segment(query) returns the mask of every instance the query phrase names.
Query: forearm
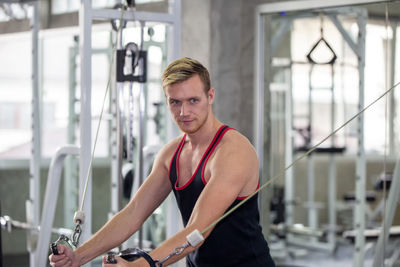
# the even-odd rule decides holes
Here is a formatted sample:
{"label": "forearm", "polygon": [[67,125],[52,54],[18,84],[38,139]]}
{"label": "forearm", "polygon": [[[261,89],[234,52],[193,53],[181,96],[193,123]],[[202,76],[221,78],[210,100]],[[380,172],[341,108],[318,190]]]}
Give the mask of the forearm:
{"label": "forearm", "polygon": [[134,216],[129,216],[129,211],[123,210],[118,213],[108,222],[90,239],[77,249],[76,248],[75,253],[78,259],[80,264],[82,265],[90,261],[96,257],[118,246],[132,235],[136,231],[140,228],[141,223],[139,221],[135,221],[132,217]]}
{"label": "forearm", "polygon": [[[159,246],[150,253],[153,260],[158,260],[158,261],[162,260],[166,257],[172,253],[178,248],[186,244],[187,244],[187,240],[186,236],[193,232],[196,228],[193,226],[189,226],[172,237],[165,241]],[[203,242],[201,242],[194,246],[189,245],[186,247],[179,253],[175,255],[171,255],[166,261],[162,263],[162,266],[167,266],[180,260],[201,246]],[[129,266],[138,267],[149,267],[148,263],[143,259],[131,262]]]}
{"label": "forearm", "polygon": [[[152,251],[151,255],[154,259],[161,260],[168,256],[178,248],[188,243],[187,242],[186,236],[190,234],[195,228],[193,227],[189,227],[184,229],[169,239],[162,243],[159,247]],[[183,249],[179,254],[173,255],[166,261],[163,264],[163,266],[167,266],[172,263],[176,262],[185,257],[199,247],[203,243],[200,243],[194,247],[190,245]]]}

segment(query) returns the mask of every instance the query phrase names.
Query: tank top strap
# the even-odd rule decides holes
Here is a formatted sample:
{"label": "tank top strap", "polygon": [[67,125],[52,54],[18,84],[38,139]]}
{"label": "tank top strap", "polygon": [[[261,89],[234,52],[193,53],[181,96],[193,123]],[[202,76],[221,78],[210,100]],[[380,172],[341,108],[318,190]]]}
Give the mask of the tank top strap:
{"label": "tank top strap", "polygon": [[179,155],[182,149],[186,139],[186,134],[184,134],[177,147],[171,159],[169,169],[169,177],[172,184],[176,184],[175,183],[177,179],[179,170],[176,167],[177,164],[176,164],[179,157]]}
{"label": "tank top strap", "polygon": [[227,125],[223,125],[219,130],[215,136],[213,140],[205,153],[199,165],[199,174],[201,175],[201,179],[204,185],[207,183],[204,176],[205,166],[208,160],[219,143],[227,131],[235,128],[230,127]]}
{"label": "tank top strap", "polygon": [[215,135],[213,140],[209,146],[201,162],[209,160],[208,159],[208,158],[212,153],[222,138],[228,130],[233,129],[227,125],[222,125]]}

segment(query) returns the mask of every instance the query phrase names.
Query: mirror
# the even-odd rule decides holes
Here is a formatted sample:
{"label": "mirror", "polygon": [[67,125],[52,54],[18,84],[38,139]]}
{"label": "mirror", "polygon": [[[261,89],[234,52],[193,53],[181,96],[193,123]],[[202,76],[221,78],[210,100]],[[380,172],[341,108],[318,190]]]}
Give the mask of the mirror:
{"label": "mirror", "polygon": [[[286,244],[333,253],[338,247],[338,240],[347,237],[353,244],[353,266],[363,266],[368,259],[375,264],[382,263],[382,259],[376,259],[379,249],[375,250],[373,259],[366,257],[364,229],[372,230],[381,225],[385,213],[394,213],[391,222],[400,221],[400,214],[395,205],[379,206],[389,193],[374,189],[375,184],[389,173],[393,173],[396,162],[396,155],[400,149],[400,133],[397,129],[400,111],[400,91],[397,87],[380,100],[376,100],[393,87],[399,79],[400,49],[398,44],[400,1],[374,3],[367,1],[346,1],[346,6],[340,6],[340,1],[294,1],[260,5],[257,10],[255,97],[255,144],[260,157],[264,182],[301,158],[293,167],[285,171],[283,177],[274,181],[276,192],[284,192],[285,216],[272,215],[280,218],[286,230]],[[377,101],[360,116],[356,114],[375,101]]]}

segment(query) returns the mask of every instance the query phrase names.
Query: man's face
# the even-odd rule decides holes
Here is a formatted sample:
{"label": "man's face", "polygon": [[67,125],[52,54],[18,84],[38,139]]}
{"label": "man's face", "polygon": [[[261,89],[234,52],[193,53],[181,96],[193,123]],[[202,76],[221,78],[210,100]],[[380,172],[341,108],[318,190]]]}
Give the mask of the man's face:
{"label": "man's face", "polygon": [[198,75],[195,75],[185,81],[170,85],[165,88],[166,101],[173,118],[180,129],[182,131],[189,134],[194,133],[205,123],[210,113],[214,95],[214,90],[212,87],[206,95],[204,88],[204,86]]}

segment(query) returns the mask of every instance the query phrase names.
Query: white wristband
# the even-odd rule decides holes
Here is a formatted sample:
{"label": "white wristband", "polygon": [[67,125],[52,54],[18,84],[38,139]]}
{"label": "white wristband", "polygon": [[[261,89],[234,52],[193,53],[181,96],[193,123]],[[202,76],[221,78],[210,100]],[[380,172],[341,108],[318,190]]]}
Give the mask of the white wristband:
{"label": "white wristband", "polygon": [[186,236],[186,238],[189,244],[193,247],[197,246],[200,243],[204,240],[204,238],[202,234],[201,234],[199,230],[195,229],[193,232]]}

